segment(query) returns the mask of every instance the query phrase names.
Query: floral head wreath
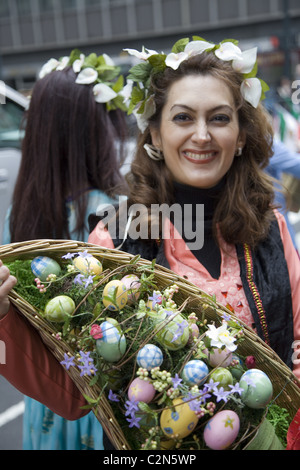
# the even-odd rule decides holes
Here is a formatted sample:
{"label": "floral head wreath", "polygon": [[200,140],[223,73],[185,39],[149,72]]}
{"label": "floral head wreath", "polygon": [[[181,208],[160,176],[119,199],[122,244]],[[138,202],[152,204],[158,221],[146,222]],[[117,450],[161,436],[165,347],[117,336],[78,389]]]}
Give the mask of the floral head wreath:
{"label": "floral head wreath", "polygon": [[65,56],[59,59],[59,60],[52,58],[44,64],[39,73],[40,79],[54,70],[61,71],[70,65],[76,74],[76,78],[75,83],[85,85],[90,84],[94,84],[93,91],[95,97],[95,101],[99,103],[106,103],[106,107],[108,111],[118,108],[127,112],[127,107],[124,102],[124,97],[122,94],[124,83],[124,78],[120,74],[120,68],[116,66],[111,58],[106,54],[98,56],[93,52],[87,56],[81,53],[78,49],[74,49],[69,56]]}
{"label": "floral head wreath", "polygon": [[162,72],[168,67],[176,70],[182,62],[193,56],[207,52],[212,52],[220,59],[224,61],[231,62],[233,69],[243,74],[244,79],[241,85],[241,93],[244,99],[256,108],[261,100],[265,98],[265,93],[269,88],[267,84],[262,80],[256,77],[257,69],[257,47],[242,52],[238,45],[238,40],[225,40],[216,45],[216,44],[209,42],[198,36],[194,36],[192,42],[188,38],[184,38],[176,42],[171,51],[168,55],[144,48],[139,52],[133,49],[123,49],[130,54],[143,61],[132,67],[127,78],[127,84],[124,88],[123,94],[129,102],[128,114],[134,113],[140,130],[144,132],[148,124],[148,119],[155,113],[155,107],[154,98],[151,92],[151,78],[154,74]]}

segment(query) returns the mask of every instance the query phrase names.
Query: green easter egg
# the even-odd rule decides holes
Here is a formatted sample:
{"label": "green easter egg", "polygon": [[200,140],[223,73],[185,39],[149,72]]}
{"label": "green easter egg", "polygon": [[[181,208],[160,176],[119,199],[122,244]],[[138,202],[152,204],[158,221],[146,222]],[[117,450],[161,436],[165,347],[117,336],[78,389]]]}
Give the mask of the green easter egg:
{"label": "green easter egg", "polygon": [[61,272],[61,268],[59,264],[53,259],[49,257],[43,256],[39,256],[35,258],[34,258],[31,263],[31,269],[34,275],[38,278],[43,282],[45,282],[50,274],[54,274],[57,276],[59,276]]}
{"label": "green easter egg", "polygon": [[241,398],[244,404],[254,409],[261,409],[265,408],[272,398],[273,394],[273,388],[272,383],[268,376],[262,371],[258,369],[250,369],[244,373],[240,380],[239,385],[244,390],[242,393]]}
{"label": "green easter egg", "polygon": [[167,317],[163,322],[157,322],[155,327],[160,328],[164,322],[167,322],[165,326],[160,329],[156,335],[159,342],[169,350],[178,350],[184,347],[187,343],[189,339],[189,328],[188,323],[180,314],[176,314],[172,320],[168,321]]}
{"label": "green easter egg", "polygon": [[63,322],[67,319],[69,315],[72,315],[76,307],[74,301],[68,296],[64,295],[60,295],[50,300],[47,304],[45,308],[44,317],[48,320],[52,322]]}
{"label": "green easter egg", "polygon": [[218,387],[219,388],[223,387],[225,391],[226,390],[230,390],[230,389],[229,385],[233,385],[233,377],[231,373],[228,369],[221,367],[217,367],[217,368],[213,370],[210,377],[215,382],[219,382]]}

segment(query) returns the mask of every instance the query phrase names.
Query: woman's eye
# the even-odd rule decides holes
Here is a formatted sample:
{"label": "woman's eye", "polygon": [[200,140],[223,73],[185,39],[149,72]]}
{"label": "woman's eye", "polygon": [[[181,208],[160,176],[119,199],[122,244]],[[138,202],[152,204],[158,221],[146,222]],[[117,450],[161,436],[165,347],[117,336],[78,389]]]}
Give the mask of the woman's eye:
{"label": "woman's eye", "polygon": [[230,117],[227,115],[216,115],[211,118],[211,121],[214,121],[222,123],[226,123],[230,121]]}
{"label": "woman's eye", "polygon": [[186,122],[190,120],[191,118],[185,113],[180,113],[176,115],[175,115],[173,119],[174,121],[181,122]]}

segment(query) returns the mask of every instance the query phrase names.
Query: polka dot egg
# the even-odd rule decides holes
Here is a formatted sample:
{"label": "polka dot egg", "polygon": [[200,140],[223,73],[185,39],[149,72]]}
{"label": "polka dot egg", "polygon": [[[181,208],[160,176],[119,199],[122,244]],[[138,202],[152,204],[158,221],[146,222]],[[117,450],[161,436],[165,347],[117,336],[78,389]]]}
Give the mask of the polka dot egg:
{"label": "polka dot egg", "polygon": [[103,295],[102,299],[105,307],[112,311],[116,311],[122,309],[127,303],[128,298],[127,295],[127,290],[125,285],[119,280],[113,280],[108,282],[105,287],[103,291]]}
{"label": "polka dot egg", "polygon": [[102,265],[100,261],[94,257],[90,255],[87,256],[78,256],[73,260],[73,264],[80,272],[81,273],[85,275],[99,275],[102,273],[103,269]]}
{"label": "polka dot egg", "polygon": [[137,355],[137,362],[139,366],[145,369],[150,370],[155,367],[159,367],[162,364],[163,360],[163,354],[160,348],[153,344],[148,344],[139,350],[139,351]]}
{"label": "polka dot egg", "polygon": [[34,275],[42,281],[45,282],[50,274],[54,274],[58,277],[61,272],[61,268],[59,264],[53,259],[49,257],[43,256],[38,256],[33,259],[31,263],[31,269]]}
{"label": "polka dot egg", "polygon": [[198,422],[198,419],[194,411],[192,411],[188,403],[183,402],[182,398],[178,398],[173,400],[173,407],[166,408],[162,411],[160,421],[161,428],[163,432],[166,436],[171,438],[173,435],[177,435],[178,439],[182,439],[190,434],[195,428]]}
{"label": "polka dot egg", "polygon": [[209,372],[209,370],[206,364],[201,360],[192,360],[188,362],[187,362],[184,367],[182,371],[181,376],[185,383],[191,386],[198,385],[199,385],[204,381],[207,376]]}

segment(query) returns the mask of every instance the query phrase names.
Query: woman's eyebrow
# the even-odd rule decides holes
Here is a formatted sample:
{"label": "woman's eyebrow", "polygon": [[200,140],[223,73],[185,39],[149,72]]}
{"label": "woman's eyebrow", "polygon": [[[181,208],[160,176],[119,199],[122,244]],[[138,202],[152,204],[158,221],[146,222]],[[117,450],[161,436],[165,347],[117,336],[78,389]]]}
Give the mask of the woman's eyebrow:
{"label": "woman's eyebrow", "polygon": [[[222,105],[222,104],[207,110],[210,112],[215,112],[221,110],[226,110],[232,112],[233,112],[233,108],[229,105],[226,104]],[[184,104],[176,103],[178,104],[174,104],[170,109],[171,111],[175,108],[177,107],[186,109],[190,111],[195,111],[195,109],[185,104]]]}

